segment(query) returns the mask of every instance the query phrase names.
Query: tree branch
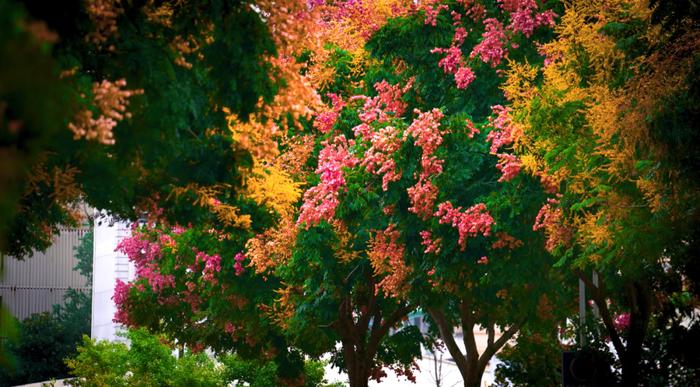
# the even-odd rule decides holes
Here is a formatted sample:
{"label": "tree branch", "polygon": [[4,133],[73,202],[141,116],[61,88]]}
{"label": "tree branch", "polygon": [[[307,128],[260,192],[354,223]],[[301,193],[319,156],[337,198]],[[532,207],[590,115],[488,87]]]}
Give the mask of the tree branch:
{"label": "tree branch", "polygon": [[493,343],[488,345],[484,352],[480,357],[478,363],[478,367],[480,374],[484,371],[486,366],[495,353],[503,347],[520,329],[525,320],[526,319],[522,319],[521,321],[512,325]]}
{"label": "tree branch", "polygon": [[444,315],[441,310],[430,308],[426,309],[436,323],[440,334],[449,352],[455,361],[462,375],[466,375],[467,371],[467,366],[465,357],[457,345],[454,339],[452,325],[448,323]]}
{"label": "tree branch", "polygon": [[470,303],[465,299],[460,305],[460,317],[462,321],[463,337],[467,358],[472,359],[478,359],[479,355],[476,344],[474,334],[475,319],[470,308]]}
{"label": "tree branch", "polygon": [[[388,333],[389,329],[397,323],[402,318],[410,312],[413,308],[407,304],[397,308],[382,324],[381,321],[375,321],[370,337],[368,347],[368,353],[374,354],[378,348],[381,339]],[[375,331],[374,326],[380,326]]]}

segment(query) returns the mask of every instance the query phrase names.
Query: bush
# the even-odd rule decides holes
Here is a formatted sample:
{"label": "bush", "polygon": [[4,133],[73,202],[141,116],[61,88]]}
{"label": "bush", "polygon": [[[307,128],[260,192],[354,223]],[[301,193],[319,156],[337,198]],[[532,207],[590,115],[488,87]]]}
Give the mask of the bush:
{"label": "bush", "polygon": [[[277,365],[273,361],[245,360],[234,354],[224,355],[217,359],[202,353],[194,353],[187,351],[178,358],[174,357],[172,347],[168,346],[165,340],[142,329],[135,329],[127,332],[126,336],[130,342],[130,347],[123,343],[96,341],[84,336],[83,343],[77,350],[78,355],[66,361],[72,375],[76,377],[71,384],[78,386],[171,386],[175,387],[226,386],[234,382],[245,383],[251,387],[270,387],[279,385]],[[304,387],[320,387],[327,386],[324,376],[324,363],[317,361],[306,361],[304,365]]]}

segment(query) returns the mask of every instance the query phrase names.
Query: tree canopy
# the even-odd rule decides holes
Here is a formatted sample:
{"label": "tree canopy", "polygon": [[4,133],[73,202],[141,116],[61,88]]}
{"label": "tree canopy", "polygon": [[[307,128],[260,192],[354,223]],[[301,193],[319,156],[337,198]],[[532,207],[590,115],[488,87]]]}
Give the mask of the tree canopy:
{"label": "tree canopy", "polygon": [[[136,278],[115,288],[116,322],[157,331],[190,350],[212,349],[259,361],[275,361],[278,383],[303,385],[303,359],[330,353],[332,364],[347,372],[351,386],[366,386],[370,379],[381,380],[389,370],[412,379],[422,347],[446,346],[467,385],[479,385],[486,366],[499,351],[506,361],[498,372],[515,384],[546,384],[557,371],[554,352],[575,349],[595,353],[623,385],[687,383],[698,377],[697,355],[678,344],[697,335],[698,270],[697,153],[695,149],[698,90],[698,20],[695,2],[624,0],[577,1],[473,0],[412,2],[402,0],[165,2],[98,0],[52,3],[0,1],[0,51],[10,59],[0,64],[0,151],[9,167],[2,171],[0,250],[19,259],[47,246],[58,225],[79,221],[76,204],[85,203],[133,223],[132,234],[117,247],[136,265]],[[578,326],[576,284],[581,280],[590,299],[588,320]],[[405,321],[410,313],[423,313],[432,328],[425,335]],[[477,352],[474,329],[487,331],[487,349]],[[465,353],[454,339],[455,329],[463,331]]]}

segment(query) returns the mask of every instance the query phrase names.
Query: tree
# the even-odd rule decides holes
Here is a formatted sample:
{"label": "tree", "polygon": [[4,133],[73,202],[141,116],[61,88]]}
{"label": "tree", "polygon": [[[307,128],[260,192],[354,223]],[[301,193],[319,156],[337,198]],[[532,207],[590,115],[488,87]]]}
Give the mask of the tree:
{"label": "tree", "polygon": [[[261,115],[268,107],[280,105],[273,100],[277,91],[289,89],[281,78],[271,76],[275,54],[275,38],[269,30],[287,36],[287,28],[272,25],[276,18],[264,19],[247,3],[223,1],[153,4],[110,1],[74,2],[56,4],[28,1],[22,6],[4,0],[3,6],[17,11],[8,12],[8,26],[14,26],[5,49],[14,51],[23,39],[32,42],[10,56],[39,67],[11,66],[12,70],[41,83],[40,104],[27,104],[31,83],[8,83],[2,98],[10,103],[3,110],[13,125],[27,125],[17,134],[3,132],[8,146],[26,150],[26,159],[12,169],[18,173],[8,206],[16,215],[7,219],[3,252],[18,258],[26,257],[32,249],[45,250],[58,224],[71,224],[78,215],[72,206],[80,200],[124,219],[137,219],[159,199],[160,208],[177,207],[162,216],[181,220],[191,215],[168,200],[176,188],[226,186],[233,193],[240,187],[243,169],[251,167],[250,150],[244,150],[243,139],[233,136],[228,126],[229,119],[235,115],[237,122],[269,120]],[[261,139],[272,136],[272,120],[278,117],[269,117],[270,123],[257,127]],[[39,112],[28,110],[28,106],[43,107]],[[7,76],[22,80],[8,70]],[[267,3],[261,2],[258,7],[266,10]],[[26,17],[20,12],[26,7]]]}
{"label": "tree", "polygon": [[651,24],[652,10],[644,2],[608,2],[604,12],[591,3],[575,2],[566,9],[554,40],[542,48],[548,59],[543,66],[512,66],[506,92],[511,99],[515,119],[523,125],[522,158],[531,164],[530,171],[557,181],[557,192],[542,209],[540,226],[545,232],[550,250],[559,260],[555,266],[567,267],[581,279],[599,311],[602,322],[620,360],[623,385],[639,385],[645,341],[651,329],[653,317],[663,304],[676,304],[681,312],[659,324],[657,328],[683,318],[685,307],[674,294],[682,294],[683,263],[671,258],[678,245],[685,246],[697,215],[695,210],[685,206],[697,192],[674,160],[676,156],[668,152],[669,137],[661,141],[653,129],[666,113],[666,101],[681,90],[686,90],[697,54],[694,33],[689,31],[665,31]]}
{"label": "tree", "polygon": [[[497,154],[498,148],[510,144],[513,128],[506,108],[493,108],[497,115],[478,127],[492,132],[473,138],[479,131],[469,118],[486,119],[489,102],[494,105],[502,100],[496,83],[490,83],[491,100],[460,93],[463,80],[445,82],[434,74],[435,62],[425,64],[434,38],[422,41],[423,34],[414,32],[425,24],[419,16],[392,20],[375,34],[369,44],[385,66],[368,70],[368,84],[374,84],[373,96],[356,95],[345,100],[333,96],[334,115],[322,117],[324,138],[318,158],[319,183],[306,191],[298,222],[309,230],[299,234],[290,272],[308,269],[310,274],[295,274],[285,297],[293,306],[290,321],[315,326],[342,325],[342,309],[336,313],[333,305],[342,304],[344,292],[354,290],[353,276],[364,281],[355,294],[367,293],[367,285],[373,286],[375,294],[405,302],[417,302],[428,310],[465,378],[465,384],[477,384],[491,356],[512,337],[539,303],[546,305],[547,281],[528,283],[534,272],[547,278],[549,264],[542,243],[531,228],[543,197],[539,183],[526,177],[515,179],[521,166],[507,154]],[[369,326],[362,326],[368,302],[352,303],[357,324],[354,328],[357,342],[363,343]],[[474,344],[473,328],[477,322],[489,329],[489,347],[480,359]],[[462,325],[468,352],[461,353],[452,336],[454,325]],[[343,350],[351,356],[353,350],[365,348],[343,338]],[[449,35],[461,34],[446,28],[433,34],[450,43]],[[351,385],[365,384],[366,376],[355,377],[348,368]],[[416,64],[396,76],[395,63]],[[491,236],[492,226],[497,237],[488,242],[475,239],[479,234]],[[404,86],[376,78],[383,76],[408,83]],[[503,337],[495,339],[495,326],[505,327]],[[452,107],[448,118],[436,103]],[[458,57],[454,65],[466,69],[466,60]],[[464,42],[464,36],[451,39],[456,48]],[[472,258],[464,258],[468,239]],[[445,87],[437,94],[433,92],[436,82]],[[451,74],[446,58],[440,65]],[[457,108],[464,99],[470,102],[463,109]],[[426,109],[410,115],[411,107]],[[489,66],[500,59],[488,57]],[[481,109],[471,108],[477,100]],[[488,75],[490,66],[480,69]],[[524,249],[520,238],[529,242]],[[338,292],[339,283],[347,286]],[[308,316],[313,311],[321,316]],[[332,343],[334,335],[325,340]]]}

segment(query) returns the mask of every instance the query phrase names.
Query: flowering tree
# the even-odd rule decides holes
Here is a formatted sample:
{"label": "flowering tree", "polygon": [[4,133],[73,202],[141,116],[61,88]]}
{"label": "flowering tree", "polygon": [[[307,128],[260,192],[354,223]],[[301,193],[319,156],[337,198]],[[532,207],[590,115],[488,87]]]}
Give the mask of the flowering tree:
{"label": "flowering tree", "polygon": [[[307,119],[321,101],[288,58],[307,44],[305,28],[314,21],[312,13],[295,11],[305,8],[305,2],[289,1],[285,9],[298,13],[294,24],[278,11],[279,2],[238,3],[193,1],[162,4],[128,3],[110,0],[81,1],[66,4],[17,3],[13,0],[2,2],[12,33],[4,34],[2,52],[18,51],[17,62],[26,61],[27,67],[15,64],[3,71],[3,79],[32,79],[42,83],[41,104],[26,103],[33,82],[9,83],[0,92],[3,137],[8,146],[23,150],[26,132],[26,162],[18,162],[11,192],[13,199],[2,205],[16,215],[3,218],[1,251],[21,259],[33,249],[46,249],[58,225],[80,222],[79,201],[123,218],[136,219],[155,206],[166,210],[162,215],[185,224],[193,220],[175,207],[197,196],[196,190],[206,189],[233,192],[240,188],[244,172],[251,168],[250,148],[264,151],[264,143],[272,141],[278,121],[290,115],[295,121]],[[245,128],[253,128],[258,138],[252,144]],[[38,113],[27,106],[48,106]],[[279,57],[275,46],[285,47]],[[240,125],[227,125],[233,118]],[[263,21],[260,10],[268,13]]]}
{"label": "flowering tree", "polygon": [[[556,29],[556,39],[540,48],[547,58],[542,66],[512,65],[506,89],[517,121],[523,128],[521,157],[529,173],[555,183],[548,202],[540,210],[535,228],[543,230],[547,240],[547,247],[558,259],[557,266],[567,267],[583,281],[600,314],[601,322],[619,358],[623,385],[638,385],[650,366],[658,377],[674,381],[673,371],[660,369],[658,359],[645,349],[648,335],[662,336],[674,331],[690,306],[676,297],[690,297],[680,285],[686,267],[685,258],[676,254],[678,245],[689,246],[693,241],[695,210],[687,207],[686,198],[695,197],[697,190],[668,151],[669,138],[680,134],[662,112],[674,105],[679,91],[690,88],[697,49],[695,34],[674,23],[675,17],[667,15],[665,31],[653,23],[654,13],[645,2],[610,1],[603,10],[587,2],[572,2],[562,17],[562,22]],[[679,312],[668,313],[668,307]]]}
{"label": "flowering tree", "polygon": [[[458,365],[467,385],[478,385],[487,362],[518,331],[532,311],[540,309],[544,317],[552,306],[543,294],[551,289],[547,281],[532,282],[532,272],[544,279],[549,276],[549,263],[542,242],[531,229],[544,194],[539,181],[519,175],[520,163],[510,150],[519,132],[507,109],[497,104],[504,99],[494,83],[479,91],[488,94],[490,99],[478,101],[471,93],[459,94],[464,85],[435,77],[435,63],[411,56],[416,52],[430,52],[413,29],[426,28],[420,14],[393,20],[376,32],[369,44],[386,64],[372,72],[386,74],[395,81],[370,81],[374,90],[355,90],[356,95],[343,99],[333,94],[333,110],[322,116],[316,127],[324,133],[316,171],[320,179],[305,194],[298,223],[307,230],[300,234],[293,260],[302,258],[317,280],[305,281],[306,276],[297,274],[288,299],[293,306],[290,321],[308,322],[305,304],[325,300],[343,305],[336,283],[329,280],[340,266],[347,275],[339,277],[352,296],[354,278],[364,275],[359,294],[366,294],[372,286],[376,297],[395,299],[397,303],[419,304],[427,311]],[[489,331],[489,346],[482,355],[476,351],[473,330],[478,323]],[[342,329],[342,314],[330,313],[343,308],[328,308],[324,326]],[[468,353],[461,353],[453,338],[453,326],[462,326]],[[442,39],[447,34],[457,34],[455,48],[464,43],[463,26],[434,34]],[[367,319],[365,303],[352,303],[357,325]],[[343,338],[343,354],[351,357],[353,349],[362,348]],[[369,326],[354,325],[354,331],[362,343]],[[449,64],[446,59],[437,64],[450,74],[461,62]],[[396,62],[416,64],[396,76]],[[352,385],[366,382],[349,370]],[[492,59],[480,70],[487,74],[492,71]],[[439,96],[434,93],[433,82],[443,86]],[[459,22],[456,13],[469,11],[457,7],[452,17]],[[322,243],[321,232],[334,243]],[[502,327],[503,335],[496,338],[496,326]],[[486,110],[481,107],[490,102],[493,108]],[[435,103],[453,107],[437,108]],[[466,99],[467,107],[457,108]],[[313,325],[323,324],[316,318]]]}

